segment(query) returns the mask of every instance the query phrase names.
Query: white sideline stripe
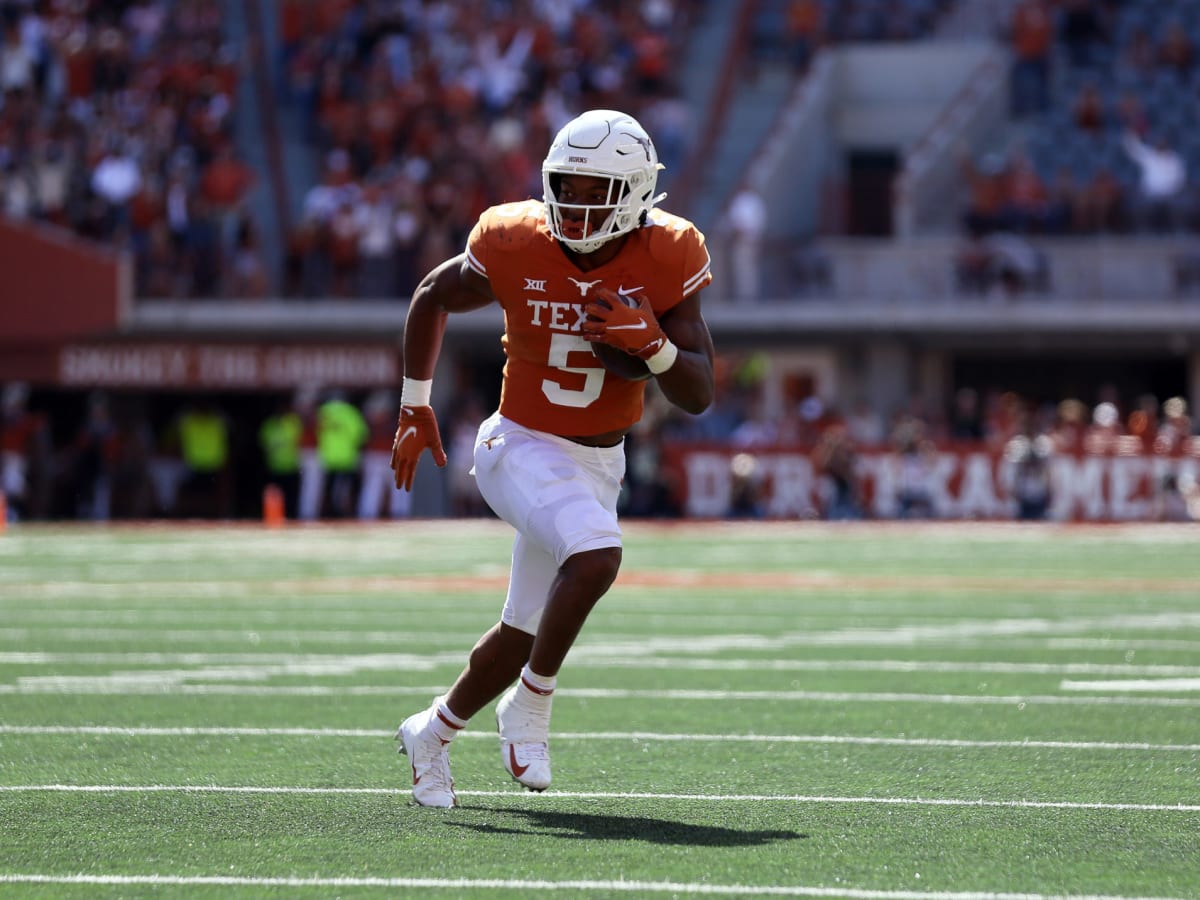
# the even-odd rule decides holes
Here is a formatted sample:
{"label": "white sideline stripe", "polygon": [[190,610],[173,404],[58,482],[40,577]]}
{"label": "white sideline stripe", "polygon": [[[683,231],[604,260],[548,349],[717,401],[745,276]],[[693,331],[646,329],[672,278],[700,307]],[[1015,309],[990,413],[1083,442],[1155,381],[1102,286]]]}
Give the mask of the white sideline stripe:
{"label": "white sideline stripe", "polygon": [[[948,695],[944,694],[792,691],[651,690],[578,689],[561,688],[555,695],[593,699],[744,700],[775,702],[877,702],[890,703],[901,702],[964,705],[1010,705],[1022,708],[1027,705],[1200,707],[1200,698],[1057,695]],[[0,695],[39,695],[44,694],[126,696],[160,695],[285,696],[422,696],[431,698],[448,690],[448,685],[431,686],[365,685],[338,687],[318,685],[262,686],[219,684],[180,684],[173,681],[149,682],[135,678],[98,682],[95,676],[23,679],[17,684],[0,684]]]}
{"label": "white sideline stripe", "polygon": [[1071,691],[1108,691],[1149,692],[1159,691],[1170,692],[1200,692],[1200,678],[1164,678],[1162,679],[1138,679],[1086,681],[1066,680],[1060,681],[1060,689]]}
{"label": "white sideline stripe", "polygon": [[426,634],[410,631],[279,630],[255,627],[240,629],[172,629],[98,628],[17,627],[0,629],[0,640],[23,642],[33,639],[34,635],[65,641],[93,642],[142,641],[155,643],[226,642],[259,644],[264,641],[292,643],[305,641],[321,644],[386,644],[390,645],[439,644],[468,647],[477,636],[468,639],[466,631],[459,634]]}
{"label": "white sideline stripe", "polygon": [[253,887],[332,887],[339,888],[362,887],[546,891],[569,890],[716,895],[834,897],[856,900],[1171,900],[1175,898],[1127,897],[1107,895],[1050,895],[996,892],[941,892],[887,891],[816,886],[763,886],[670,882],[580,880],[558,881],[502,879],[458,879],[359,877],[309,877],[191,876],[156,875],[57,875],[0,873],[0,883],[96,885],[208,886]]}
{"label": "white sideline stripe", "polygon": [[[1055,650],[1100,649],[1135,650],[1145,649],[1191,651],[1200,650],[1200,641],[1172,639],[1091,638],[1049,638],[1042,642],[1030,642],[1027,646]],[[1018,646],[1014,643],[1009,643],[1009,647]]]}
{"label": "white sideline stripe", "polygon": [[[537,795],[542,798],[640,800],[668,800],[710,802],[786,802],[810,804],[843,804],[999,808],[1060,809],[1160,812],[1165,811],[1200,812],[1200,804],[1164,804],[940,798],[849,797],[839,796],[747,794],[691,794],[636,792],[578,792],[550,790]],[[54,792],[59,793],[185,793],[296,795],[370,795],[409,796],[410,788],[253,786],[204,785],[85,785],[43,784],[39,785],[0,785],[0,793]],[[458,790],[458,796],[525,798],[531,796],[522,790]]]}
{"label": "white sideline stripe", "polygon": [[1154,664],[1143,665],[1075,662],[1061,663],[982,661],[811,659],[734,659],[649,656],[590,656],[582,646],[578,658],[572,661],[572,667],[600,667],[732,671],[775,671],[937,673],[1027,674],[1196,676],[1200,681],[1200,666],[1188,665]]}
{"label": "white sideline stripe", "polygon": [[[600,655],[581,644],[571,664],[577,668],[635,668],[733,671],[748,670],[793,671],[858,671],[954,673],[1104,675],[1200,677],[1200,665],[1099,663],[1076,662],[1062,663],[983,661],[811,659],[726,659],[644,655]],[[348,671],[366,669],[381,670],[393,665],[397,670],[428,669],[441,664],[461,664],[464,655],[457,651],[432,654],[395,654],[245,653],[80,652],[0,651],[0,665],[110,664],[241,665],[286,666],[297,672],[307,665],[315,672],[327,672],[339,666]]]}
{"label": "white sideline stripe", "polygon": [[[727,742],[866,745],[996,749],[1131,750],[1200,752],[1200,744],[1156,744],[1137,742],[1065,741],[1020,740],[1016,741],[919,738],[898,738],[833,735],[688,734],[631,731],[627,732],[552,732],[551,737],[556,741],[591,741],[595,740],[704,743]],[[174,727],[134,726],[108,726],[0,725],[0,734],[29,735],[73,734],[78,735],[148,737],[181,737],[204,736],[380,738],[391,738],[395,734],[390,730],[283,727],[279,728],[190,726]],[[456,739],[480,739],[495,740],[495,734],[483,731],[462,731]]]}
{"label": "white sideline stripe", "polygon": [[1128,897],[1108,895],[1051,895],[998,892],[943,892],[887,891],[816,886],[762,886],[672,882],[577,880],[559,881],[502,879],[459,879],[359,877],[286,877],[133,875],[65,875],[0,873],[0,883],[95,885],[207,886],[252,887],[328,887],[341,888],[362,887],[546,891],[569,890],[716,895],[834,897],[850,900],[1172,900],[1176,898]]}
{"label": "white sideline stripe", "polygon": [[[761,649],[768,650],[807,646],[911,646],[915,644],[983,638],[1009,638],[1074,634],[1091,631],[1178,630],[1200,628],[1200,612],[1177,611],[1147,614],[1126,614],[1058,620],[1035,618],[973,619],[885,628],[846,628],[830,631],[807,631],[776,634],[699,634],[686,637],[694,651]],[[152,640],[157,642],[220,641],[310,641],[319,643],[458,644],[476,639],[477,634],[423,634],[410,631],[278,630],[267,628],[227,629],[161,629],[26,627],[0,629],[0,640],[25,641],[36,635],[76,641]],[[589,643],[581,644],[592,652],[646,654],[666,648],[677,649],[685,637],[660,638],[637,635],[594,635]]]}
{"label": "white sideline stripe", "polygon": [[[327,609],[289,608],[285,610],[257,608],[228,609],[199,604],[187,610],[150,607],[143,609],[87,610],[71,607],[48,610],[7,609],[9,624],[33,627],[59,627],[63,625],[109,627],[132,625],[152,625],[177,628],[230,620],[249,626],[278,627],[280,623],[302,624],[314,629],[327,623],[331,627],[393,625],[398,618],[394,602],[392,607],[375,610],[350,609],[332,604]],[[802,615],[786,610],[770,612],[753,611],[725,614],[691,611],[686,618],[688,626],[721,629],[745,628],[748,622],[764,629],[783,626],[796,627],[797,622],[809,623],[815,628],[846,620],[847,609],[814,610],[806,607]],[[454,628],[471,627],[494,614],[494,604],[476,609],[435,607],[422,608],[406,603],[402,613],[407,617],[421,617],[436,614],[440,623],[454,623]],[[616,618],[636,617],[637,621],[649,625],[673,624],[679,621],[679,613],[649,609],[617,610],[610,606],[605,611],[608,616]],[[896,607],[888,607],[889,617],[898,621],[922,614],[922,610],[914,609],[905,617]]]}

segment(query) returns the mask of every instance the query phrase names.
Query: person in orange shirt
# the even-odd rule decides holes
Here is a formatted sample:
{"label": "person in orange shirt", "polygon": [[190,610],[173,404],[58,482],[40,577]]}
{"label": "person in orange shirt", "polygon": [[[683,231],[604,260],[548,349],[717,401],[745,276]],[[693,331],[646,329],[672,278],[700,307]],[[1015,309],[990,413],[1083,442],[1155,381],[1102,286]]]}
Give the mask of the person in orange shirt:
{"label": "person in orange shirt", "polygon": [[792,64],[797,72],[803,72],[808,66],[823,39],[824,21],[824,7],[820,0],[791,0],[786,9],[785,36]]}
{"label": "person in orange shirt", "polygon": [[206,166],[201,176],[199,188],[201,197],[210,204],[218,219],[220,234],[220,251],[223,258],[231,260],[236,254],[237,231],[245,205],[244,200],[255,181],[253,170],[239,159],[233,145],[229,142],[222,144],[213,160]]}
{"label": "person in orange shirt", "polygon": [[1044,111],[1049,104],[1049,70],[1054,37],[1054,22],[1047,0],[1021,0],[1013,11],[1010,23],[1010,37],[1013,54],[1011,77],[1012,115],[1018,118]]}
{"label": "person in orange shirt", "polygon": [[655,208],[658,158],[650,137],[635,119],[616,110],[591,110],[570,121],[555,137],[542,165],[544,197],[485,209],[468,238],[466,250],[435,267],[418,285],[409,307],[404,336],[404,380],[391,462],[398,488],[411,489],[419,459],[427,448],[438,466],[447,463],[431,401],[432,381],[448,315],[499,304],[504,311],[504,368],[499,408],[477,430],[473,470],[480,493],[494,512],[516,530],[507,598],[499,622],[480,638],[449,692],[403,722],[396,735],[413,768],[413,797],[420,805],[446,807],[457,804],[447,752],[455,736],[474,715],[499,696],[496,712],[502,763],[513,778],[530,790],[543,791],[551,781],[548,741],[551,705],[560,667],[594,606],[613,583],[623,555],[617,503],[625,470],[623,439],[642,414],[645,383],[652,376],[669,402],[694,415],[706,409],[714,399],[713,346],[698,297],[713,277],[703,236],[691,222]]}
{"label": "person in orange shirt", "polygon": [[221,146],[213,160],[205,168],[201,177],[200,189],[204,197],[222,213],[233,211],[241,204],[248,190],[252,187],[254,180],[253,170],[239,159],[232,144],[226,143]]}

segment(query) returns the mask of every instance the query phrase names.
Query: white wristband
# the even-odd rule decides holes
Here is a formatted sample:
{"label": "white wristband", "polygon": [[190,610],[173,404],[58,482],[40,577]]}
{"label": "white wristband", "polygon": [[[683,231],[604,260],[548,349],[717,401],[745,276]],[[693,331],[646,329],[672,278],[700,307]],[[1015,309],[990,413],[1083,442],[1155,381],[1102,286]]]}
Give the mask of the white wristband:
{"label": "white wristband", "polygon": [[400,405],[405,406],[431,406],[431,398],[432,380],[420,380],[412,379],[407,376],[403,378]]}
{"label": "white wristband", "polygon": [[672,367],[678,357],[678,348],[668,339],[664,339],[665,343],[655,354],[645,360],[646,365],[650,372],[655,375],[661,374]]}

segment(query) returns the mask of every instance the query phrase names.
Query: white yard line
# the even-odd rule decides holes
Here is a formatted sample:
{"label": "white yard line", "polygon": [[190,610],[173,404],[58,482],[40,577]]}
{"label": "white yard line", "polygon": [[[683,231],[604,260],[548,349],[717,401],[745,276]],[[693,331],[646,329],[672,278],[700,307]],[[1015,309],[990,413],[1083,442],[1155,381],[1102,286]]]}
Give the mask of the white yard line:
{"label": "white yard line", "polygon": [[[569,689],[556,690],[556,696],[614,700],[633,699],[692,700],[697,701],[732,700],[773,702],[912,703],[1013,706],[1020,709],[1030,705],[1200,707],[1200,698],[1057,695],[957,695],[909,693],[792,691]],[[0,695],[28,695],[51,694],[124,696],[161,695],[284,696],[417,696],[430,698],[445,692],[449,686],[360,685],[342,686],[313,685],[267,686],[232,684],[184,684],[173,681],[151,682],[131,676],[127,679],[98,679],[94,676],[55,677],[24,679],[19,684],[0,684]]]}
{"label": "white yard line", "polygon": [[[193,666],[230,665],[271,668],[313,666],[314,670],[328,672],[332,666],[343,672],[378,669],[394,666],[399,672],[415,667],[429,669],[444,663],[463,664],[463,652],[452,651],[430,654],[393,653],[381,654],[340,654],[269,652],[98,652],[0,651],[0,665],[178,665]],[[1128,674],[1185,674],[1168,672],[1136,672],[1127,668],[1121,668]]]}
{"label": "white yard line", "polygon": [[1139,693],[1150,692],[1180,692],[1189,693],[1200,692],[1200,678],[1160,678],[1150,679],[1095,680],[1091,681],[1066,680],[1060,681],[1060,689],[1066,691],[1098,691]]}
{"label": "white yard line", "polygon": [[850,900],[1172,900],[1163,898],[1105,895],[1046,895],[1029,893],[888,891],[816,886],[754,885],[718,885],[703,883],[652,881],[596,880],[449,879],[390,877],[286,877],[138,875],[69,875],[0,873],[0,883],[117,886],[204,886],[270,888],[280,887],[385,888],[534,891],[559,890],[749,896],[835,897]]}
{"label": "white yard line", "polygon": [[[1049,638],[1042,642],[1021,642],[1023,646],[1052,650],[1066,650],[1093,649],[1134,651],[1139,650],[1162,650],[1192,652],[1200,649],[1200,640],[1160,639],[1136,639],[1124,637],[1114,638]],[[1007,646],[1020,646],[1017,644],[1010,644]]]}
{"label": "white yard line", "polygon": [[[1168,632],[1200,628],[1200,612],[1173,611],[1143,614],[1125,614],[1052,620],[1037,618],[980,619],[896,626],[892,628],[846,628],[829,631],[796,631],[773,635],[725,633],[658,637],[645,634],[595,634],[579,646],[614,654],[622,650],[637,655],[667,649],[680,653],[685,645],[694,653],[724,650],[769,650],[808,646],[907,646],[982,638],[1006,638],[1077,634],[1081,632],[1159,630]],[[143,640],[157,642],[226,641],[260,643],[264,640],[319,643],[462,644],[478,637],[473,631],[459,634],[414,632],[410,630],[382,631],[312,630],[256,628],[234,629],[165,629],[26,627],[0,629],[0,640],[28,641],[35,635],[49,639],[86,642]],[[680,622],[687,622],[686,615],[681,613]]]}
{"label": "white yard line", "polygon": [[[550,790],[536,796],[541,798],[687,801],[711,803],[738,802],[780,802],[806,804],[824,804],[1078,810],[1153,812],[1200,812],[1200,804],[1176,803],[1172,804],[970,799],[950,798],[849,797],[843,796],[753,794],[692,794],[637,792],[575,792]],[[42,784],[38,785],[0,785],[0,793],[158,793],[300,795],[372,795],[409,796],[410,788],[190,785],[91,785]],[[518,789],[500,791],[458,790],[458,796],[526,798],[532,795]]]}
{"label": "white yard line", "polygon": [[1060,663],[983,661],[809,659],[734,659],[646,656],[592,657],[582,645],[577,659],[572,657],[571,667],[601,667],[730,671],[773,671],[931,673],[1027,674],[1123,675],[1200,676],[1200,666],[1166,665],[1144,665],[1074,662]]}
{"label": "white yard line", "polygon": [[[689,670],[738,671],[900,672],[1079,675],[1117,675],[1175,677],[1200,676],[1200,666],[1190,665],[1067,662],[1063,663],[884,659],[733,659],[643,655],[607,655],[584,644],[577,647],[572,657],[572,668],[672,669]],[[463,653],[408,654],[186,653],[0,651],[0,665],[230,665],[288,667],[289,673],[318,674],[394,668],[398,671],[427,670],[443,664],[461,665]]]}
{"label": "white yard line", "polygon": [[409,631],[284,630],[255,627],[240,629],[147,629],[125,628],[38,628],[0,628],[0,641],[28,642],[36,636],[55,640],[88,643],[142,641],[153,644],[230,642],[257,646],[265,641],[284,643],[306,642],[331,644],[446,645],[469,647],[479,634],[464,632],[457,634],[431,634]]}
{"label": "white yard line", "polygon": [[[977,740],[922,738],[898,738],[834,735],[691,734],[630,731],[626,732],[554,732],[551,736],[554,741],[599,741],[718,743],[770,743],[932,747],[967,749],[1033,749],[1200,752],[1200,744],[1155,744],[1139,742],[1005,740]],[[374,729],[303,728],[299,727],[273,728],[194,726],[161,727],[153,726],[108,726],[0,725],[0,734],[27,735],[74,735],[140,737],[198,737],[202,736],[231,737],[282,737],[391,738],[394,731]],[[495,740],[495,734],[484,731],[464,731],[457,738]]]}

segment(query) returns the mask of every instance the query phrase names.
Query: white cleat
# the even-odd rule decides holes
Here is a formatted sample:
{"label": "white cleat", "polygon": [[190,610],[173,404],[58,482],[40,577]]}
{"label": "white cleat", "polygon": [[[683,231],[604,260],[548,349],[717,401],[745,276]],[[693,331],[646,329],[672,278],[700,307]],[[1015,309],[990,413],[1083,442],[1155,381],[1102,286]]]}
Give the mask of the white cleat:
{"label": "white cleat", "polygon": [[456,806],[457,800],[449,764],[447,745],[426,728],[431,710],[426,710],[409,717],[401,724],[394,738],[402,742],[398,752],[408,756],[413,772],[413,784],[412,793],[415,801],[421,806],[446,808]]}
{"label": "white cleat", "polygon": [[551,774],[548,741],[550,706],[548,701],[540,711],[521,701],[518,684],[502,697],[495,708],[500,741],[500,748],[503,765],[513,779],[531,791],[541,792],[551,784]]}

